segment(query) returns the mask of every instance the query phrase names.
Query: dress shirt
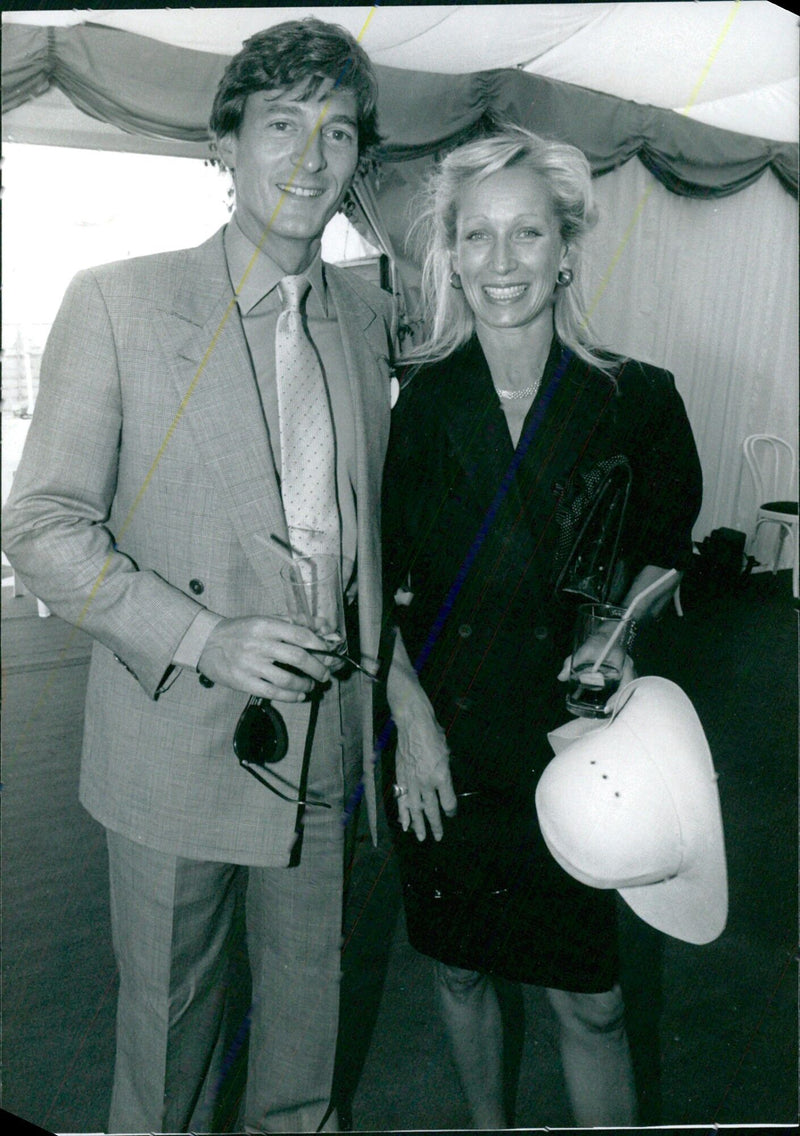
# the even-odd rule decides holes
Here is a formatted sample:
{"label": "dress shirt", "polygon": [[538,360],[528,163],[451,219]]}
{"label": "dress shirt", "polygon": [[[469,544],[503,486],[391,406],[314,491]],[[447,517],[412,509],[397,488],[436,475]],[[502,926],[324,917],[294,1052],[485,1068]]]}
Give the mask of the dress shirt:
{"label": "dress shirt", "polygon": [[[348,596],[355,596],[356,527],[355,476],[356,448],[353,405],[338,320],[328,297],[324,265],[318,251],[304,275],[311,285],[304,304],[305,329],[318,354],[330,398],[336,447],[337,493],[341,525],[343,578]],[[260,252],[239,227],[235,215],[224,234],[227,263],[257,383],[271,448],[264,456],[280,471],[280,442],[275,353],[275,332],[281,305],[277,284],[286,274],[264,251]],[[208,636],[220,618],[203,609],[197,616],[179,645],[174,657],[175,665],[196,667]]]}

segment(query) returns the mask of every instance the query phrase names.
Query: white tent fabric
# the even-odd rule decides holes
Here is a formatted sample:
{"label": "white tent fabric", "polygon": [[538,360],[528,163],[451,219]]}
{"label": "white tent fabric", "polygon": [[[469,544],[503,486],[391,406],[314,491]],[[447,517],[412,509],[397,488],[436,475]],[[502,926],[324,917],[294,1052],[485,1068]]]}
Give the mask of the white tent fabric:
{"label": "white tent fabric", "polygon": [[[742,442],[751,433],[773,433],[798,446],[798,216],[796,204],[772,176],[764,176],[741,192],[711,202],[671,194],[637,162],[628,162],[613,174],[596,179],[595,190],[601,220],[586,244],[582,276],[594,328],[602,342],[634,357],[656,362],[672,371],[685,402],[698,447],[704,476],[703,506],[695,528],[695,540],[721,526],[752,532],[757,504],[752,483],[742,461]],[[774,536],[772,532],[755,552],[768,560]],[[788,550],[782,566],[792,564]]]}
{"label": "white tent fabric", "polygon": [[701,2],[639,3],[519,4],[304,7],[38,10],[3,14],[3,21],[61,27],[90,20],[187,48],[233,54],[249,34],[280,21],[310,14],[339,23],[358,36],[376,64],[416,70],[458,74],[512,66],[633,101],[682,112],[707,124],[780,141],[798,140],[798,53],[797,18],[789,11],[765,0],[705,0]]}
{"label": "white tent fabric", "polygon": [[[584,264],[587,296],[593,297],[591,318],[601,340],[613,348],[671,368],[686,402],[704,468],[705,494],[695,539],[721,525],[749,530],[753,513],[752,488],[741,472],[741,444],[747,433],[776,433],[797,444],[798,215],[796,201],[769,171],[741,192],[713,200],[671,194],[636,160],[595,179],[602,221],[588,243]],[[704,3],[478,5],[357,7],[47,11],[4,14],[4,19],[28,24],[69,25],[91,19],[179,46],[231,54],[249,34],[284,19],[311,14],[343,24],[358,36],[370,20],[361,40],[376,63],[401,68],[457,73],[513,66],[638,102],[686,112],[708,124],[782,142],[797,139],[797,19],[776,5],[753,0]],[[53,89],[7,116],[38,112],[47,130],[84,147],[132,149],[131,140],[147,153],[173,153],[169,141],[131,135],[81,114],[62,93]],[[393,203],[390,195],[381,201],[385,221],[402,231],[404,202]]]}

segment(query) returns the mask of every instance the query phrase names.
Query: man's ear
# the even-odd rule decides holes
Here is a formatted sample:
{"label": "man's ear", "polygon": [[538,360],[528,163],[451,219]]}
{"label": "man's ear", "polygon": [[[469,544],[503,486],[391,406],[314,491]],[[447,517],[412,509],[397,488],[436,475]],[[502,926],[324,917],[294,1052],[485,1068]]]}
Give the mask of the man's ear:
{"label": "man's ear", "polygon": [[216,140],[216,148],[225,165],[229,170],[234,171],[236,164],[236,144],[237,140],[235,134],[229,133],[223,136],[219,136]]}

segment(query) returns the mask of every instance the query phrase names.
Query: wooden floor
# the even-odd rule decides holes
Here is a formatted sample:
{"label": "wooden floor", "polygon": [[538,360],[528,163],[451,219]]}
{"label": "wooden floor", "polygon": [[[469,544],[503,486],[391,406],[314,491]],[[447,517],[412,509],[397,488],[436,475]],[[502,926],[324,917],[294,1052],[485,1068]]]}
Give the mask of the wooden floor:
{"label": "wooden floor", "polygon": [[[718,770],[728,855],[731,909],[728,927],[716,943],[696,948],[651,931],[620,903],[626,997],[645,1125],[697,1126],[768,1123],[788,1126],[797,1120],[797,622],[785,573],[752,577],[739,595],[710,596],[684,588],[684,620],[670,611],[638,647],[640,670],[673,678],[692,696],[706,730]],[[38,619],[30,597],[3,600],[3,957],[4,1109],[58,1134],[103,1131],[112,1065],[116,978],[109,931],[103,832],[77,805],[77,781],[88,641],[55,618]],[[434,1005],[430,963],[407,945],[391,845],[384,829],[378,850],[362,840],[353,878],[344,956],[343,1015],[338,1064],[340,1095],[358,1131],[465,1128],[468,1123]],[[526,1020],[516,1122],[521,1127],[568,1127],[571,1122],[559,1070],[553,1021],[538,989],[523,988],[521,1002]]]}

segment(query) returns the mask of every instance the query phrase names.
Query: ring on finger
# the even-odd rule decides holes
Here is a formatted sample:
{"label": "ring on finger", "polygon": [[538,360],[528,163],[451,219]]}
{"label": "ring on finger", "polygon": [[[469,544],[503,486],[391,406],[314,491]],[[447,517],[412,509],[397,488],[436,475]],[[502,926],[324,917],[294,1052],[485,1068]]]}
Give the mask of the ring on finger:
{"label": "ring on finger", "polygon": [[407,787],[396,783],[393,786],[393,794],[396,799],[398,799],[408,794],[409,791]]}

